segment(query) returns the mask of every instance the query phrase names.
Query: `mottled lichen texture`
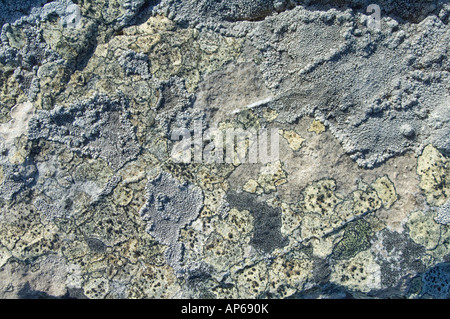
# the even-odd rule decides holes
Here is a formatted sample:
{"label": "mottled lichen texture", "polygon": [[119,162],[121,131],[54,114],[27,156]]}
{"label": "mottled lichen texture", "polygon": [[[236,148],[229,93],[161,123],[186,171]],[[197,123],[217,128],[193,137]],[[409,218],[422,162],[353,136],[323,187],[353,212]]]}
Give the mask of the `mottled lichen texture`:
{"label": "mottled lichen texture", "polygon": [[[191,1],[169,0],[23,1],[1,0],[0,20],[0,298],[450,298],[450,26],[450,6],[446,0],[378,0],[381,10],[380,28],[373,28],[367,8],[372,1],[327,1],[269,0]],[[268,161],[220,161],[220,147],[213,148],[216,161],[206,161],[195,153],[190,163],[180,163],[171,155],[181,136],[203,137],[203,145],[194,139],[189,145],[195,152],[231,130],[243,132],[278,131],[278,156]],[[251,141],[240,139],[236,147],[250,153]]]}

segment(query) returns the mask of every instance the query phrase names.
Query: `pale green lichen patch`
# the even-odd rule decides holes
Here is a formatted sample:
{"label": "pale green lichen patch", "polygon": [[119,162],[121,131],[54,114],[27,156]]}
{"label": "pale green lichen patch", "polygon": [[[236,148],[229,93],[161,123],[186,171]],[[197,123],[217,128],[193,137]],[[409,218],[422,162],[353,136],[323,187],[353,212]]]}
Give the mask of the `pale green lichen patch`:
{"label": "pale green lichen patch", "polygon": [[288,131],[280,130],[280,132],[282,135],[287,141],[289,146],[292,150],[297,151],[301,148],[302,144],[302,143],[306,140],[299,135],[299,134],[294,131]]}
{"label": "pale green lichen patch", "polygon": [[420,177],[420,187],[424,190],[428,203],[434,206],[439,206],[444,204],[450,196],[450,166],[447,157],[437,150],[432,144],[426,146],[418,160],[417,172]]}
{"label": "pale green lichen patch", "polygon": [[351,193],[346,197],[336,192],[336,181],[329,179],[324,179],[308,185],[303,192],[303,200],[299,202],[298,207],[303,217],[302,226],[302,238],[307,239],[313,237],[320,238],[331,233],[355,219],[365,216],[381,208],[382,203],[374,189],[363,184],[361,188]]}
{"label": "pale green lichen patch", "polygon": [[227,214],[227,216],[221,220],[222,219],[217,219],[213,226],[224,238],[233,242],[244,244],[248,244],[250,240],[253,227],[254,219],[250,212],[246,210],[240,211],[236,209],[231,209]]}
{"label": "pale green lichen patch", "polygon": [[262,293],[265,291],[269,281],[267,265],[263,261],[256,264],[247,267],[242,270],[238,271],[232,276],[236,283],[238,292],[239,298],[256,298],[261,297]]}
{"label": "pale green lichen patch", "polygon": [[335,206],[342,200],[339,195],[335,193],[336,189],[336,181],[329,179],[331,180],[322,180],[312,184],[306,187],[304,191],[304,200],[302,204],[303,211],[307,213],[316,213],[320,215],[324,218],[329,218],[331,214],[333,214]]}
{"label": "pale green lichen patch", "polygon": [[318,121],[319,120],[314,120],[311,124],[308,130],[310,132],[315,132],[313,133],[319,134],[323,133],[325,131],[325,127],[322,122]]}
{"label": "pale green lichen patch", "polygon": [[286,256],[281,256],[276,258],[270,266],[269,271],[269,285],[268,290],[271,295],[276,298],[285,298],[290,296],[300,289],[305,282],[311,279],[314,265],[313,261],[308,259],[287,258]]}
{"label": "pale green lichen patch", "polygon": [[275,161],[277,162],[269,163],[261,168],[257,180],[253,179],[249,179],[243,187],[243,190],[250,193],[262,194],[263,193],[271,193],[276,191],[277,187],[287,182],[287,175],[283,168],[281,161]]}
{"label": "pale green lichen patch", "polygon": [[242,258],[243,252],[240,246],[231,240],[223,237],[217,233],[213,233],[206,242],[203,249],[203,259],[208,263],[213,266],[216,271],[221,272],[225,272],[230,269],[230,265],[237,265]]}
{"label": "pale green lichen patch", "polygon": [[[289,205],[285,203],[281,203],[282,215],[282,224],[281,231],[282,235],[286,236],[291,234],[300,227],[302,219],[302,216],[298,210],[299,209],[296,209],[295,205]],[[294,241],[296,241],[295,238]]]}
{"label": "pale green lichen patch", "polygon": [[143,264],[138,266],[132,275],[130,283],[126,290],[126,297],[132,299],[159,298],[165,299],[174,298],[180,289],[172,269],[166,265],[158,267],[150,264]]}
{"label": "pale green lichen patch", "polygon": [[391,181],[387,176],[383,176],[383,177],[378,178],[375,182],[371,184],[372,188],[376,191],[378,196],[381,200],[384,208],[389,209],[395,202],[398,198],[394,185]]}
{"label": "pale green lichen patch", "polygon": [[355,215],[360,215],[368,213],[375,211],[381,207],[382,203],[375,190],[370,188],[365,191],[361,190],[358,190],[353,193],[353,200],[354,204],[353,208]]}
{"label": "pale green lichen patch", "polygon": [[235,59],[239,56],[241,49],[241,40],[229,37],[223,37],[211,32],[199,32],[195,29],[181,29],[175,30],[175,26],[173,22],[162,16],[152,17],[146,22],[139,26],[127,28],[123,31],[124,35],[116,37],[111,43],[112,45],[124,47],[124,43],[129,49],[139,52],[147,54],[151,61],[150,69],[152,74],[162,80],[168,80],[170,76],[177,75],[181,76],[186,79],[186,86],[189,91],[193,91],[201,79],[201,74],[211,72],[223,66],[225,63]]}
{"label": "pale green lichen patch", "polygon": [[422,245],[428,250],[433,249],[438,245],[441,235],[440,225],[435,222],[433,216],[432,212],[424,213],[420,211],[416,211],[411,213],[408,220],[407,225],[412,240],[418,244]]}
{"label": "pale green lichen patch", "polygon": [[352,290],[356,290],[364,292],[367,292],[381,288],[381,268],[375,261],[373,255],[368,250],[361,252],[350,260],[340,261],[335,265],[331,277],[331,281],[347,287]]}
{"label": "pale green lichen patch", "polygon": [[[399,51],[444,52],[446,8],[417,25],[406,19],[390,31],[382,30],[376,47],[367,46],[368,30],[354,28],[362,14],[352,10],[341,12],[318,4],[313,7],[273,5],[271,1],[198,1],[199,7],[187,1],[102,0],[52,1],[29,10],[25,2],[6,0],[7,6],[24,19],[5,19],[1,13],[0,78],[0,296],[27,296],[31,293],[49,297],[128,298],[301,298],[405,296],[404,288],[411,287],[409,297],[447,296],[448,280],[440,271],[447,269],[450,249],[450,229],[448,221],[449,171],[445,135],[446,105],[433,106],[445,95],[440,59],[430,55],[405,66],[392,47]],[[222,133],[239,131],[230,161],[177,163],[170,153],[177,143],[171,134],[178,129],[188,135],[204,133],[203,142],[210,142]],[[279,155],[275,160],[247,163],[254,139],[238,137],[266,130],[279,133]],[[78,26],[67,26],[69,5],[82,11]],[[398,85],[383,88],[382,77],[398,78]],[[357,83],[382,84],[372,93]],[[411,41],[422,28],[428,36]],[[426,142],[436,144],[426,146],[419,157],[416,152]],[[218,127],[209,137],[205,130]],[[394,45],[400,36],[405,45]]]}
{"label": "pale green lichen patch", "polygon": [[255,180],[253,179],[251,179],[247,181],[243,187],[243,190],[250,193],[256,193],[257,191],[261,192],[261,188],[259,187],[259,183]]}

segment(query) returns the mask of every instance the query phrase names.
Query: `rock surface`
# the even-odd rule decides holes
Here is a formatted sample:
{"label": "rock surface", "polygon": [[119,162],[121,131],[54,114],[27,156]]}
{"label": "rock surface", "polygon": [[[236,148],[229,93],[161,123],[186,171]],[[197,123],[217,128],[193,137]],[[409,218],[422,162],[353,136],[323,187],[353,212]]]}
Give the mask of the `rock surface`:
{"label": "rock surface", "polygon": [[370,1],[298,0],[206,0],[20,1],[4,0],[0,8],[0,298],[450,298],[450,51],[449,2],[444,0],[381,0],[379,28],[374,26]]}

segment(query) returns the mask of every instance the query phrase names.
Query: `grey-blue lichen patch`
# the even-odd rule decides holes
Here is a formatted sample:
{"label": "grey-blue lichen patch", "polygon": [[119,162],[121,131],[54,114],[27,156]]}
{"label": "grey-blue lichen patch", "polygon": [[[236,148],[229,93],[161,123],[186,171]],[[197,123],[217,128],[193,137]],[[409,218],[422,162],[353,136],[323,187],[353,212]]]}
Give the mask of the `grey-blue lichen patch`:
{"label": "grey-blue lichen patch", "polygon": [[3,173],[3,180],[0,185],[0,196],[4,199],[8,201],[12,200],[18,193],[22,191],[28,186],[32,185],[35,180],[37,170],[34,164],[28,161],[21,164],[15,165],[8,163],[4,163],[2,167]]}
{"label": "grey-blue lichen patch", "polygon": [[438,215],[435,217],[435,221],[441,224],[445,224],[446,225],[450,224],[450,198],[445,204],[440,207],[438,211]]}
{"label": "grey-blue lichen patch", "polygon": [[43,139],[64,144],[72,150],[91,157],[104,159],[113,170],[117,170],[127,163],[136,158],[140,151],[140,147],[137,143],[134,130],[128,118],[127,103],[123,97],[113,100],[106,95],[98,94],[88,100],[77,103],[68,108],[58,107],[51,111],[41,111],[30,123],[29,140]]}
{"label": "grey-blue lichen patch", "polygon": [[450,296],[450,263],[441,263],[431,268],[427,271],[421,276],[423,284],[421,294],[421,296],[442,299],[448,299]]}
{"label": "grey-blue lichen patch", "polygon": [[192,184],[182,183],[166,172],[161,172],[157,177],[149,181],[146,187],[147,197],[147,201],[140,211],[140,215],[144,221],[148,224],[147,232],[163,244],[170,246],[166,251],[166,261],[179,272],[182,271],[181,265],[183,256],[184,245],[178,240],[180,235],[180,230],[197,218],[200,211],[203,206],[203,194],[200,188]]}
{"label": "grey-blue lichen patch", "polygon": [[137,53],[131,50],[126,50],[120,57],[118,61],[124,70],[127,76],[134,75],[140,75],[144,79],[149,79],[151,75],[149,69],[149,60],[148,56],[142,53]]}

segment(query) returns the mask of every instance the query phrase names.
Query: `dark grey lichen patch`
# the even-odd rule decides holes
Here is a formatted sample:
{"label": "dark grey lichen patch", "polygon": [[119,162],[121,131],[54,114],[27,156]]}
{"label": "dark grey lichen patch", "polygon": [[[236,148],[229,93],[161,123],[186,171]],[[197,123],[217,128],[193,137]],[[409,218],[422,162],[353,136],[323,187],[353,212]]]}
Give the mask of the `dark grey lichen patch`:
{"label": "dark grey lichen patch", "polygon": [[104,253],[106,250],[107,246],[100,240],[96,238],[87,238],[86,241],[90,249],[95,252],[100,253]]}
{"label": "dark grey lichen patch", "polygon": [[30,121],[29,140],[43,139],[64,144],[72,150],[93,158],[103,158],[113,170],[117,170],[130,161],[136,158],[140,151],[140,147],[137,143],[134,130],[128,118],[127,103],[123,97],[114,100],[103,94],[96,94],[91,99],[77,103],[68,108],[60,106],[51,111],[40,111],[35,118]]}
{"label": "dark grey lichen patch", "polygon": [[273,208],[264,202],[259,201],[256,195],[245,193],[228,192],[226,198],[226,200],[231,208],[235,208],[239,210],[248,210],[252,215],[254,219],[254,226],[253,237],[249,243],[257,249],[270,254],[274,249],[283,247],[287,245],[288,239],[282,236],[281,231],[281,216],[282,212],[280,207]]}
{"label": "dark grey lichen patch", "polygon": [[423,246],[416,244],[406,233],[400,234],[386,229],[377,233],[376,236],[372,243],[372,249],[376,258],[375,258],[381,269],[381,283],[382,287],[393,287],[401,283],[402,280],[425,271],[426,266],[423,260],[421,260],[425,253],[425,249]]}
{"label": "dark grey lichen patch", "polygon": [[149,181],[146,187],[147,196],[148,200],[140,211],[140,215],[148,224],[147,232],[163,244],[170,246],[166,251],[166,261],[178,272],[183,258],[184,245],[178,241],[180,230],[191,222],[196,219],[203,205],[203,194],[200,188],[192,184],[182,183],[177,180],[169,174],[165,172],[161,172],[156,178]]}
{"label": "dark grey lichen patch", "polygon": [[422,290],[420,296],[425,297],[429,296],[429,297],[441,299],[446,299],[450,298],[450,263],[442,263],[433,267],[428,270],[421,276],[423,284]]}
{"label": "dark grey lichen patch", "polygon": [[372,235],[372,231],[369,224],[363,220],[358,220],[358,221],[350,223],[346,226],[343,238],[338,242],[333,251],[333,254],[336,259],[348,259],[353,257],[357,255],[358,253],[367,249],[371,247],[370,239]]}
{"label": "dark grey lichen patch", "polygon": [[18,193],[22,191],[27,187],[31,186],[34,182],[37,174],[37,170],[35,165],[29,161],[27,161],[22,164],[17,165],[13,165],[9,163],[3,163],[2,169],[3,171],[3,180],[0,184],[0,197],[8,201],[12,200]]}

